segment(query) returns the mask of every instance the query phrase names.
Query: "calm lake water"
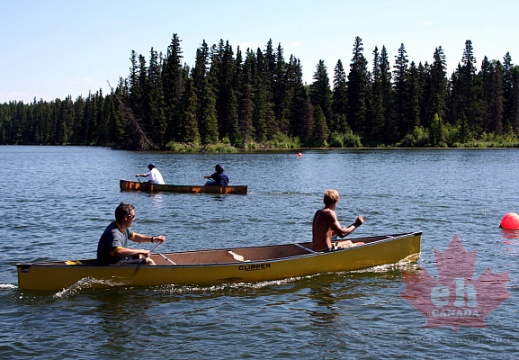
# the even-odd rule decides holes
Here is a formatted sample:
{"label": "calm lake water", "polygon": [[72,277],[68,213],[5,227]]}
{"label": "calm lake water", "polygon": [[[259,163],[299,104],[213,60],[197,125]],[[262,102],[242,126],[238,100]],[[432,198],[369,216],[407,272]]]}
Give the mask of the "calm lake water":
{"label": "calm lake water", "polygon": [[[300,158],[295,152],[255,154],[174,154],[118,151],[102,148],[74,147],[22,147],[0,146],[0,164],[5,179],[0,191],[0,304],[0,354],[3,359],[45,358],[106,359],[236,359],[275,358],[279,359],[484,358],[519,358],[517,322],[519,307],[519,233],[498,228],[502,217],[509,212],[519,212],[519,150],[406,150],[304,151]],[[137,218],[132,229],[145,234],[167,234],[167,242],[158,249],[162,252],[236,246],[288,243],[310,240],[312,214],[322,206],[322,193],[329,188],[337,188],[342,195],[337,211],[339,219],[346,226],[359,214],[365,215],[365,224],[355,232],[356,237],[423,230],[422,258],[419,263],[275,282],[204,287],[165,286],[152,288],[68,289],[54,293],[25,292],[17,289],[16,262],[93,258],[100,234],[112,219],[114,209],[121,200],[136,205]],[[493,273],[509,273],[506,291],[511,295],[485,318],[486,328],[460,327],[457,333],[450,327],[426,327],[426,317],[401,296],[405,289],[402,271],[418,273],[423,268],[434,277],[438,276],[435,251],[445,252],[454,235],[458,235],[466,251],[477,250],[474,279],[489,267]],[[154,162],[170,184],[202,184],[218,162],[223,166],[234,184],[248,184],[249,195],[233,195],[120,193],[118,179],[133,179],[135,173],[145,172],[147,163]]]}

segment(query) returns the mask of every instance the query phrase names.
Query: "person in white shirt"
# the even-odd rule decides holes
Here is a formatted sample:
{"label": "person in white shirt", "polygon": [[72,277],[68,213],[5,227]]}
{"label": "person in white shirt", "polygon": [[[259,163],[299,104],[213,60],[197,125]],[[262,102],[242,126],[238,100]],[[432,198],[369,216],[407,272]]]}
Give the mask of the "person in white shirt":
{"label": "person in white shirt", "polygon": [[148,182],[152,184],[165,184],[162,174],[160,172],[152,162],[148,166],[149,172],[144,174],[136,174],[136,177],[148,177]]}

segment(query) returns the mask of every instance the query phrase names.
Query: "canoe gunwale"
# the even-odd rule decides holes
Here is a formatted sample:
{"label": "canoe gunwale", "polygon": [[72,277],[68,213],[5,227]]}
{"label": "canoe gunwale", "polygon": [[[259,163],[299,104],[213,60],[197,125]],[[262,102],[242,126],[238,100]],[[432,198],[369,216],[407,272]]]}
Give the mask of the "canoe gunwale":
{"label": "canoe gunwale", "polygon": [[[241,247],[229,249],[228,248],[214,249],[205,249],[180,252],[162,253],[156,255],[163,256],[191,253],[196,254],[196,253],[220,251],[224,250],[229,251],[238,252],[243,249],[258,249],[273,248],[294,245],[309,251],[307,253],[282,257],[243,261],[234,260],[236,261],[193,264],[164,264],[152,266],[156,268],[191,267],[202,267],[225,266],[240,264],[256,264],[269,262],[284,261],[315,256],[326,256],[339,253],[351,251],[361,248],[379,245],[388,242],[412,236],[417,236],[422,235],[421,231],[391,235],[357,238],[350,239],[355,242],[364,241],[371,239],[371,241],[360,246],[340,249],[332,252],[316,252],[304,244],[311,246],[312,242],[282,244],[278,245],[268,245],[252,247]],[[66,264],[66,261],[51,261],[49,262],[21,263],[15,264],[18,268],[43,267],[63,267],[78,266],[82,268],[90,267],[93,268],[126,268],[149,267],[141,264],[127,264],[102,266],[89,264],[73,265]],[[95,262],[95,259],[81,259],[80,262],[88,263]]]}

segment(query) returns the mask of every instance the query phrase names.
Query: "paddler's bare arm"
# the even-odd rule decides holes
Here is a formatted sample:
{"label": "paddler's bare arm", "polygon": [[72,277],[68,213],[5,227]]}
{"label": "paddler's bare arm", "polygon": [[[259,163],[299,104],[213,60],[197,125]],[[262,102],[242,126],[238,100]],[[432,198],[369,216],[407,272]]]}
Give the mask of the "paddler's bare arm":
{"label": "paddler's bare arm", "polygon": [[352,224],[347,227],[342,227],[339,222],[335,213],[336,212],[332,212],[330,213],[331,219],[331,223],[330,227],[333,232],[333,233],[342,238],[346,237],[350,234],[357,228],[361,225],[363,224],[364,220],[363,216],[358,216],[353,224]]}

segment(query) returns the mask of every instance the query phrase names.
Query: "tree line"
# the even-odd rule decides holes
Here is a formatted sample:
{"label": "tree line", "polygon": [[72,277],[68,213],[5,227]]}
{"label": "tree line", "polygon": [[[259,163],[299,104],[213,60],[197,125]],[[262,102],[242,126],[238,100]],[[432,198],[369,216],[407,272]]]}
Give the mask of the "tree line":
{"label": "tree line", "polygon": [[254,149],[264,146],[289,147],[462,146],[487,139],[517,147],[519,131],[519,66],[513,65],[510,54],[506,53],[502,61],[484,58],[478,70],[471,40],[466,41],[461,61],[451,75],[447,75],[446,56],[441,46],[435,49],[432,64],[410,62],[404,43],[399,47],[392,66],[385,46],[374,48],[370,67],[366,58],[361,37],[355,37],[348,70],[339,59],[335,65],[331,82],[324,60],[319,60],[311,84],[304,84],[300,60],[293,55],[286,60],[281,43],[276,48],[270,39],[264,49],[242,51],[221,40],[210,48],[204,40],[197,51],[193,67],[184,64],[180,38],[174,33],[165,53],[151,49],[148,58],[132,50],[128,77],[121,79],[108,95],[100,90],[85,97],[58,99],[51,101],[35,100],[28,104],[17,101],[0,104],[0,144],[91,145],[133,149],[179,150],[188,148],[200,150],[219,144],[227,144],[235,148]]}

